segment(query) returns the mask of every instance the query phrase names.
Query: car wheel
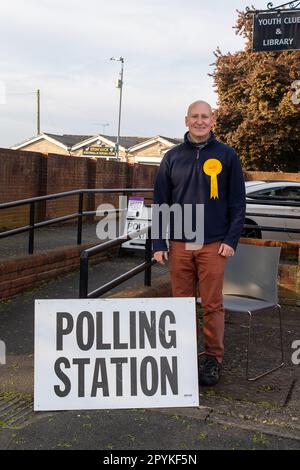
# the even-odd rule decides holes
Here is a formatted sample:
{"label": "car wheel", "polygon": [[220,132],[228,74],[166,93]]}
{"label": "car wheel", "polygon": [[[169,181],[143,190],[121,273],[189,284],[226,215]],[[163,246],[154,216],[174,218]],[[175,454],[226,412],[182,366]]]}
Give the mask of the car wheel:
{"label": "car wheel", "polygon": [[[241,237],[245,238],[249,238],[262,239],[262,237],[261,230],[254,224],[253,223],[253,228],[244,228],[242,232]],[[245,224],[250,225],[252,225],[252,221],[247,221],[246,219]]]}

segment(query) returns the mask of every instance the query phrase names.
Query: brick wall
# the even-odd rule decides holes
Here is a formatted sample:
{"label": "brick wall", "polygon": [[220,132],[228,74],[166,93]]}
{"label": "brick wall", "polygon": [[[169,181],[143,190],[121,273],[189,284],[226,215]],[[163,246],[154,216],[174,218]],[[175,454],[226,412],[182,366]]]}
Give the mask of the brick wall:
{"label": "brick wall", "polygon": [[[63,156],[54,154],[49,154],[47,158],[47,194],[51,194],[78,189],[88,188],[88,159],[68,156],[67,158]],[[46,217],[47,219],[77,212],[78,208],[78,195],[70,196],[59,199],[47,201],[46,206]],[[85,211],[87,208],[87,198],[85,197],[84,206]]]}
{"label": "brick wall", "polygon": [[[134,164],[133,169],[132,188],[153,188],[156,174],[159,168],[155,165],[150,165]],[[142,193],[138,195],[145,197],[146,203],[152,203],[152,193]]]}
{"label": "brick wall", "polygon": [[[124,188],[131,187],[127,184],[132,178],[131,176],[132,170],[127,163],[113,161],[109,161],[97,159],[95,160],[94,173],[94,180],[92,183],[94,188],[99,189],[103,189]],[[95,194],[93,202],[94,211],[99,205],[105,203],[113,204],[117,208],[119,204],[119,193],[117,194]]]}
{"label": "brick wall", "polygon": [[[1,203],[44,195],[45,187],[46,164],[47,162],[46,157],[38,153],[23,151],[17,151],[6,149],[0,149],[0,203]],[[10,228],[17,227],[28,224],[29,205],[19,207],[0,211],[0,228]],[[44,203],[37,204],[37,215],[36,219],[39,220],[44,216]]]}
{"label": "brick wall", "polygon": [[[6,299],[39,285],[44,281],[48,281],[61,275],[65,274],[78,268],[80,264],[80,255],[81,251],[95,245],[93,244],[84,244],[84,245],[72,247],[65,247],[42,253],[37,253],[30,256],[25,256],[16,259],[0,261],[0,299]],[[113,255],[118,251],[115,247],[110,250],[99,254],[90,259],[90,265],[96,264],[104,260]]]}
{"label": "brick wall", "polygon": [[[83,188],[135,188],[139,187],[152,188],[158,167],[154,165],[130,164],[126,163],[89,158],[68,157],[56,154],[49,154],[47,158],[42,153],[4,149],[0,149],[0,203],[48,194]],[[78,195],[58,200],[38,204],[36,220],[42,220],[46,217],[53,217],[77,211],[78,203]],[[0,210],[0,228],[11,228],[28,224],[29,206],[24,206],[18,209]],[[288,180],[300,181],[300,173],[244,172],[247,180],[261,179]],[[118,196],[100,195],[85,196],[84,209],[93,211],[100,203],[109,202],[118,205]],[[146,194],[143,195],[149,203],[152,196]]]}
{"label": "brick wall", "polygon": [[248,171],[244,172],[246,182],[247,181],[258,180],[266,180],[287,181],[293,181],[300,182],[300,173],[292,173],[270,172]]}

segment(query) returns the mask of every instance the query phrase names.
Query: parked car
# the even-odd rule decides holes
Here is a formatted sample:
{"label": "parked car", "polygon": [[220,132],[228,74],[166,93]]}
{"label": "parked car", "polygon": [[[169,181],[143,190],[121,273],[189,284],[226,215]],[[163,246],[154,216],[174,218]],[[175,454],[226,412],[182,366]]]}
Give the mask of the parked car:
{"label": "parked car", "polygon": [[[245,224],[253,226],[249,228],[244,228],[242,235],[244,237],[271,239],[288,241],[289,240],[300,241],[300,233],[280,232],[261,230],[258,226],[276,227],[300,229],[300,184],[296,182],[278,181],[246,181],[246,195],[247,199],[246,218]],[[264,205],[252,203],[256,200],[280,203],[297,202],[299,203],[298,207],[286,205]],[[292,217],[298,216],[299,218],[280,218],[276,215],[284,215]],[[271,216],[264,216],[266,214]],[[261,216],[256,214],[262,214]]]}

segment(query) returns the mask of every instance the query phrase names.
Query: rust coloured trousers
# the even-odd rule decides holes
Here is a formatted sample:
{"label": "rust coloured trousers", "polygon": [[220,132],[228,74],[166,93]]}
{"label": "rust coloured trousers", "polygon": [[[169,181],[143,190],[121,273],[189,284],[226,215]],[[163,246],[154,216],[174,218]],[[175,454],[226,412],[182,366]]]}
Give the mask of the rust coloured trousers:
{"label": "rust coloured trousers", "polygon": [[170,241],[169,253],[170,255],[169,267],[171,276],[172,292],[174,297],[196,297],[198,285],[201,298],[203,317],[203,329],[205,352],[208,355],[214,356],[219,362],[222,362],[224,351],[224,317],[223,298],[222,291],[226,258],[218,254],[221,242],[216,242],[204,245],[199,249],[186,249],[186,243],[178,241]]}

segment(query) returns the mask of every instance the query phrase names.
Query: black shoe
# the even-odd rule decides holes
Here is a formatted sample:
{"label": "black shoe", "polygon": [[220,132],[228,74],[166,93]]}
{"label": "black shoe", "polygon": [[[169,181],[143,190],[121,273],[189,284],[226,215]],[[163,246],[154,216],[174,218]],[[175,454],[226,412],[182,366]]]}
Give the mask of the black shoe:
{"label": "black shoe", "polygon": [[219,380],[221,375],[221,371],[222,367],[220,363],[217,361],[215,357],[211,356],[207,356],[204,365],[201,367],[199,367],[199,385],[213,386],[217,384]]}

